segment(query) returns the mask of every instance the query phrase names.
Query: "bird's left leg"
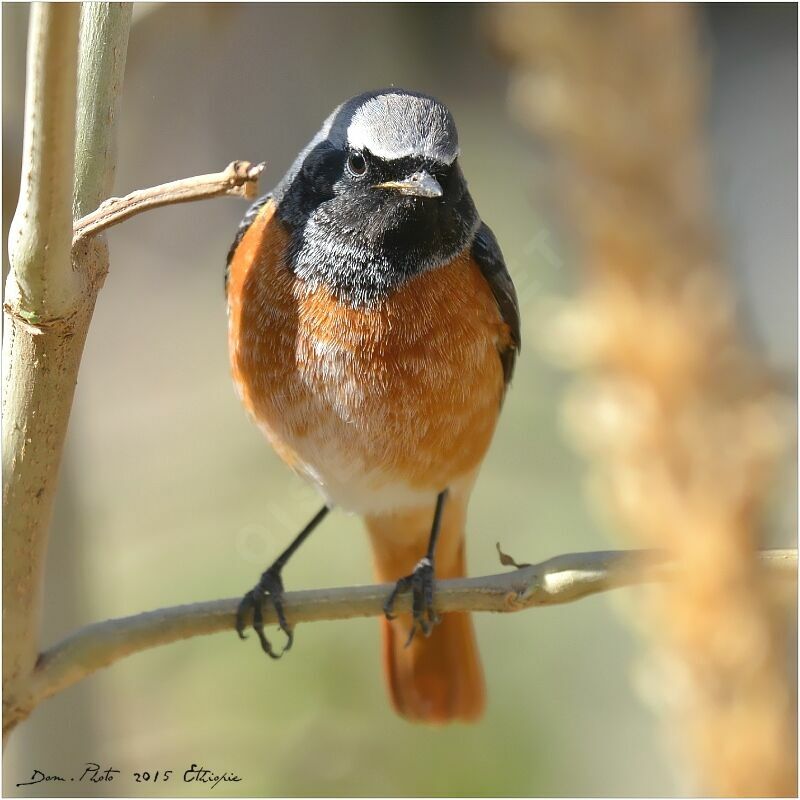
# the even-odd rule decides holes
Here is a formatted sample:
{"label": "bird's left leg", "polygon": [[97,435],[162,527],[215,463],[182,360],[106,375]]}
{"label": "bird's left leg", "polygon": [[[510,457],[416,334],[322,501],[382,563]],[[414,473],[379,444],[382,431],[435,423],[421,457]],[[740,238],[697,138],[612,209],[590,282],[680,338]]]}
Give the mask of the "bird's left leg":
{"label": "bird's left leg", "polygon": [[393,609],[397,597],[400,593],[410,590],[412,594],[412,610],[413,622],[406,645],[410,644],[418,628],[427,637],[440,619],[436,613],[433,606],[434,594],[435,572],[434,567],[436,546],[440,530],[444,505],[448,493],[446,489],[438,494],[430,536],[426,555],[418,562],[412,573],[398,580],[394,588],[384,604],[385,617],[390,620],[394,618]]}

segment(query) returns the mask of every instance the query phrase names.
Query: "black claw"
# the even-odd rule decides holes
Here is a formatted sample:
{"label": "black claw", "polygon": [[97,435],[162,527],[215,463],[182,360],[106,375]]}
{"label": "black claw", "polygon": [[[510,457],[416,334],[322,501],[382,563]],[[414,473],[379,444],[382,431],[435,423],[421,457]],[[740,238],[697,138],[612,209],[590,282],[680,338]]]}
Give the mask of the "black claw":
{"label": "black claw", "polygon": [[[283,585],[279,570],[271,568],[264,572],[256,586],[244,595],[237,610],[236,623],[236,629],[240,638],[245,639],[245,622],[248,612],[252,610],[252,627],[259,639],[263,651],[271,658],[278,659],[291,648],[293,641],[293,632],[286,619],[282,600],[284,592]],[[287,642],[281,652],[276,652],[264,633],[263,606],[264,601],[269,601],[275,609],[279,627],[287,637]]]}
{"label": "black claw", "polygon": [[246,634],[244,633],[246,616],[249,609],[254,606],[253,592],[251,591],[244,595],[237,608],[236,621],[236,630],[239,638],[243,640],[247,638]]}
{"label": "black claw", "polygon": [[409,575],[397,581],[395,586],[383,606],[384,614],[388,620],[392,620],[396,618],[393,612],[394,604],[398,595],[412,587],[413,575]]}
{"label": "black claw", "polygon": [[410,589],[412,593],[412,611],[413,623],[405,646],[410,645],[418,629],[427,637],[430,636],[434,626],[440,622],[440,618],[436,613],[434,607],[434,586],[435,582],[433,565],[430,559],[425,557],[416,566],[413,573],[398,580],[394,588],[384,604],[384,613],[387,619],[391,620],[395,618],[393,611],[394,604],[398,595]]}

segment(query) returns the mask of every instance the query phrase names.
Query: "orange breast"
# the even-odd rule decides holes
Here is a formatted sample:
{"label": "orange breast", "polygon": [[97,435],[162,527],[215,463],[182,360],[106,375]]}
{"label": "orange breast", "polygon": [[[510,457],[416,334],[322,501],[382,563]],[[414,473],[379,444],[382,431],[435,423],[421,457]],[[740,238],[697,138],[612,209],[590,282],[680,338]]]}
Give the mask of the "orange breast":
{"label": "orange breast", "polygon": [[363,514],[407,505],[442,489],[477,468],[489,444],[498,415],[503,389],[503,375],[497,349],[510,335],[480,270],[468,255],[416,277],[374,308],[354,308],[336,299],[328,289],[298,280],[284,263],[288,235],[267,205],[243,238],[232,260],[229,277],[229,345],[234,380],[244,403],[284,461],[319,485],[333,503]]}

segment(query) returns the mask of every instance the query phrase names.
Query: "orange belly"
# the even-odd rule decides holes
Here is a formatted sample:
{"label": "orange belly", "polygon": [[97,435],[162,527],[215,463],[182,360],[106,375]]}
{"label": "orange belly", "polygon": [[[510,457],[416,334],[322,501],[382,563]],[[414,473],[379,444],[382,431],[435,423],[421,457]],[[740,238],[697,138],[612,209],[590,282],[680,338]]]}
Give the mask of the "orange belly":
{"label": "orange belly", "polygon": [[231,262],[229,277],[229,345],[233,377],[244,404],[285,462],[317,485],[330,503],[361,513],[376,513],[430,504],[432,495],[475,472],[489,445],[499,411],[504,385],[498,346],[508,342],[509,334],[486,282],[468,253],[446,266],[415,277],[374,308],[353,308],[335,298],[328,289],[299,281],[284,263],[287,235],[269,203],[243,237]]}

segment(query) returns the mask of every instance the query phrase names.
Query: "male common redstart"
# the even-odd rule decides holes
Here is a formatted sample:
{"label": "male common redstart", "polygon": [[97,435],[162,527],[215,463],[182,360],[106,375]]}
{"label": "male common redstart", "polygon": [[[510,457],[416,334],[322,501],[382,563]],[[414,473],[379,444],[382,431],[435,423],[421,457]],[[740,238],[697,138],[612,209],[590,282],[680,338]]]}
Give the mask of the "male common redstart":
{"label": "male common redstart", "polygon": [[[279,658],[263,632],[262,602],[273,604],[290,648],[293,635],[284,615],[282,569],[289,558],[334,505],[363,517],[372,542],[377,580],[397,582],[386,603],[383,629],[385,670],[394,707],[405,718],[430,722],[476,719],[484,707],[483,679],[470,618],[467,613],[450,613],[440,620],[433,609],[434,579],[465,576],[464,530],[469,495],[491,439],[520,345],[519,311],[515,290],[494,235],[479,217],[460,168],[457,130],[448,108],[431,97],[395,88],[361,94],[337,107],[276,187],[248,210],[229,253],[226,277],[232,374],[243,403],[283,460],[320,490],[326,504],[242,599],[236,625],[242,638],[248,612],[265,653]],[[395,596],[411,590],[414,613],[392,617]]]}

